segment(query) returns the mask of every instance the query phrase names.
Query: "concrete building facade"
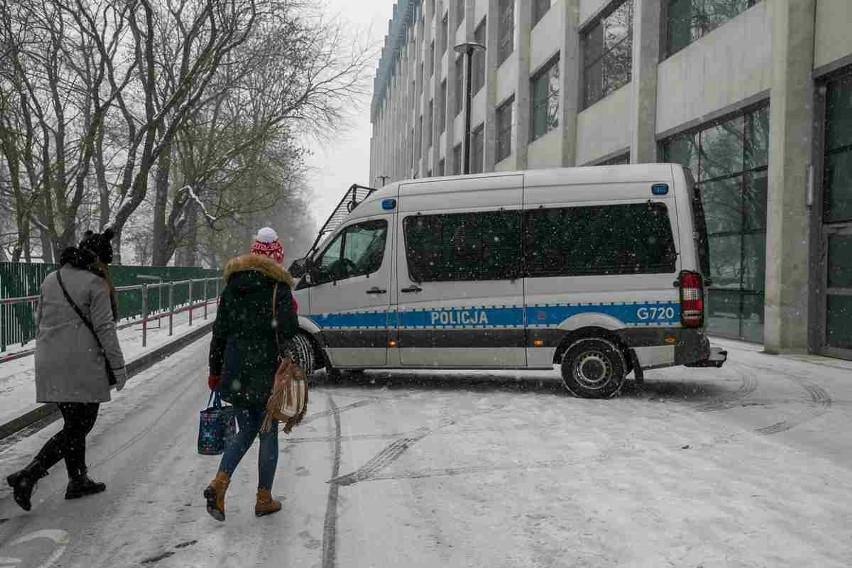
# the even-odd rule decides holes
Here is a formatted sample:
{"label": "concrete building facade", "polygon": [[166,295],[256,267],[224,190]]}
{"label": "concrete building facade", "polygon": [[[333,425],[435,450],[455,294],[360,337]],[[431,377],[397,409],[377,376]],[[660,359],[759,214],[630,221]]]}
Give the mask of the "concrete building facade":
{"label": "concrete building facade", "polygon": [[459,173],[464,129],[464,65],[452,46],[475,39],[488,47],[473,60],[471,171],[498,171],[550,167],[674,161],[690,168],[700,190],[706,218],[710,255],[708,323],[712,333],[762,343],[767,351],[809,351],[852,359],[852,35],[846,31],[852,19],[851,0],[463,0],[398,0],[375,81],[372,109],[371,176],[374,183]]}

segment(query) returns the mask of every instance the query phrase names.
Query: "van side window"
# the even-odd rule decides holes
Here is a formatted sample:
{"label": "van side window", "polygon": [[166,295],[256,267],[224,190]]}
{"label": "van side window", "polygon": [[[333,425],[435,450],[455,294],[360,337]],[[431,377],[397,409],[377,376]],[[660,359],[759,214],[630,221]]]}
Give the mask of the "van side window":
{"label": "van side window", "polygon": [[415,282],[466,281],[512,279],[520,277],[521,249],[521,211],[494,211],[487,212],[434,215],[419,215],[406,218],[404,222],[406,253],[411,280]]}
{"label": "van side window", "polygon": [[540,209],[526,212],[524,242],[528,277],[646,274],[675,273],[677,256],[666,204],[658,202],[633,204]]}
{"label": "van side window", "polygon": [[380,269],[383,261],[388,227],[387,222],[383,220],[377,220],[356,224],[348,227],[338,234],[316,261],[315,276],[316,284],[342,280],[353,277],[372,274]]}

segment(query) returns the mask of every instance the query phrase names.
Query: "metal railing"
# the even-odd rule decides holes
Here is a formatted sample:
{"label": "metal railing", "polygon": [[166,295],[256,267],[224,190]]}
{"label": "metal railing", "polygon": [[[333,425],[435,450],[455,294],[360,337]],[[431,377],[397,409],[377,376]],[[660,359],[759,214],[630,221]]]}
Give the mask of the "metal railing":
{"label": "metal railing", "polygon": [[[119,330],[142,322],[142,346],[147,347],[149,324],[155,321],[161,329],[163,320],[168,319],[169,337],[174,334],[174,316],[188,311],[188,324],[192,326],[195,313],[203,309],[203,319],[208,320],[209,305],[217,301],[221,286],[221,277],[206,278],[123,286],[116,287],[120,315],[125,322],[119,325]],[[31,336],[22,342],[18,340],[22,333],[16,334],[15,343],[24,344],[35,337],[35,318],[39,296],[31,295],[15,298],[0,298],[0,320],[6,320],[10,314],[16,316],[14,320],[18,327],[32,330]],[[6,321],[0,321],[0,353],[8,348],[6,332],[9,328]],[[33,352],[28,350],[0,358],[1,362]]]}

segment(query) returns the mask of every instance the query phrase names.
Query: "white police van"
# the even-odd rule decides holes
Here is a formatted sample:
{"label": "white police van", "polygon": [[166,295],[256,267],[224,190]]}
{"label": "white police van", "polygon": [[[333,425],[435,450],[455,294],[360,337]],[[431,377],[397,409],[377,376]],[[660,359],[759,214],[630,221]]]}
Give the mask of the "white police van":
{"label": "white police van", "polygon": [[300,305],[301,340],[312,368],[325,366],[329,371],[375,369],[550,369],[559,364],[565,386],[576,396],[603,397],[615,395],[631,370],[640,381],[643,370],[676,365],[721,366],[727,353],[710,347],[704,331],[704,277],[707,272],[706,232],[700,203],[690,178],[678,164],[646,164],[622,166],[556,169],[409,180],[370,192],[359,202],[352,201],[327,238],[306,257],[290,268],[299,281],[295,295]]}

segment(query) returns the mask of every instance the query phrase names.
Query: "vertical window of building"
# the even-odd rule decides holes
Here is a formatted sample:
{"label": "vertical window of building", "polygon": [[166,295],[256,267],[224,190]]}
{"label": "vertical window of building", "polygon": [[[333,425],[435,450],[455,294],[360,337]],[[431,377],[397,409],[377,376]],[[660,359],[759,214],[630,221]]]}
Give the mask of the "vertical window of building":
{"label": "vertical window of building", "polygon": [[510,56],[514,49],[514,0],[499,0],[498,45],[498,67]]}
{"label": "vertical window of building", "polygon": [[433,135],[434,113],[434,101],[430,100],[428,107],[428,116],[426,128],[427,128],[426,135],[426,149],[428,150],[433,144]]}
{"label": "vertical window of building", "polygon": [[667,0],[666,13],[666,52],[668,56],[672,55],[708,33],[756,4],[760,0],[705,0],[698,2],[691,0]]}
{"label": "vertical window of building", "polygon": [[[825,326],[824,343],[829,349],[852,350],[852,296],[850,292],[852,288],[852,219],[852,74],[831,79],[826,85],[824,125],[823,202],[822,221],[819,225],[823,238],[822,253],[825,259],[827,279],[824,291],[824,314],[820,314]],[[841,353],[847,359],[849,353]]]}
{"label": "vertical window of building", "polygon": [[512,97],[497,108],[496,112],[497,132],[496,157],[496,162],[500,162],[510,156],[512,151],[512,137],[513,117],[514,97]]}
{"label": "vertical window of building", "polygon": [[462,111],[464,106],[465,94],[464,76],[465,68],[465,56],[460,56],[456,58],[455,65],[455,115],[458,116]]}
{"label": "vertical window of building", "polygon": [[532,121],[531,126],[531,141],[536,140],[557,127],[559,123],[559,102],[560,90],[559,67],[559,58],[557,57],[549,63],[533,77],[531,88]]}
{"label": "vertical window of building", "polygon": [[418,96],[422,95],[424,88],[424,83],[426,78],[424,66],[424,62],[421,62],[420,65],[419,77],[420,77],[419,85]]}
{"label": "vertical window of building", "polygon": [[434,39],[430,44],[428,59],[427,61],[429,70],[428,74],[430,77],[434,74],[435,60],[435,44]]}
{"label": "vertical window of building", "polygon": [[470,173],[482,173],[484,169],[484,124],[481,124],[474,129],[471,136],[470,167]]}
{"label": "vertical window of building", "polygon": [[436,176],[441,177],[445,175],[445,160],[441,159],[438,164],[438,166],[436,172]]}
{"label": "vertical window of building", "polygon": [[465,4],[466,0],[455,0],[456,4],[456,12],[457,28],[461,26],[465,18]]}
{"label": "vertical window of building", "polygon": [[584,63],[584,107],[590,106],[631,81],[632,59],[633,0],[626,0],[616,5],[613,10],[593,24],[582,36]]}
{"label": "vertical window of building", "polygon": [[706,249],[709,253],[709,277],[712,281],[708,296],[707,321],[709,330],[716,334],[756,341],[763,341],[766,240],[766,206],[768,181],[769,109],[764,107],[745,114],[703,127],[699,130],[675,136],[662,144],[663,160],[682,164],[692,172],[701,197],[708,238]]}
{"label": "vertical window of building", "polygon": [[459,144],[453,147],[453,175],[460,175],[462,168],[462,146],[463,145]]}
{"label": "vertical window of building", "polygon": [[438,119],[438,134],[445,132],[446,128],[447,104],[447,83],[446,78],[441,84],[439,91],[439,97],[437,105]]}
{"label": "vertical window of building", "polygon": [[419,114],[417,121],[415,132],[415,165],[422,155],[422,141],[423,116]]}
{"label": "vertical window of building", "polygon": [[544,16],[549,10],[551,6],[551,0],[532,0],[532,26],[535,27],[536,25]]}
{"label": "vertical window of building", "polygon": [[449,42],[448,15],[449,14],[445,14],[442,20],[441,29],[441,35],[440,39],[441,43],[441,52],[442,56],[447,53]]}
{"label": "vertical window of building", "polygon": [[[475,96],[484,87],[486,71],[486,51],[479,49],[474,51],[472,59],[472,91]],[[486,17],[481,21],[474,34],[474,41],[479,44],[486,45],[486,34],[487,26]]]}

